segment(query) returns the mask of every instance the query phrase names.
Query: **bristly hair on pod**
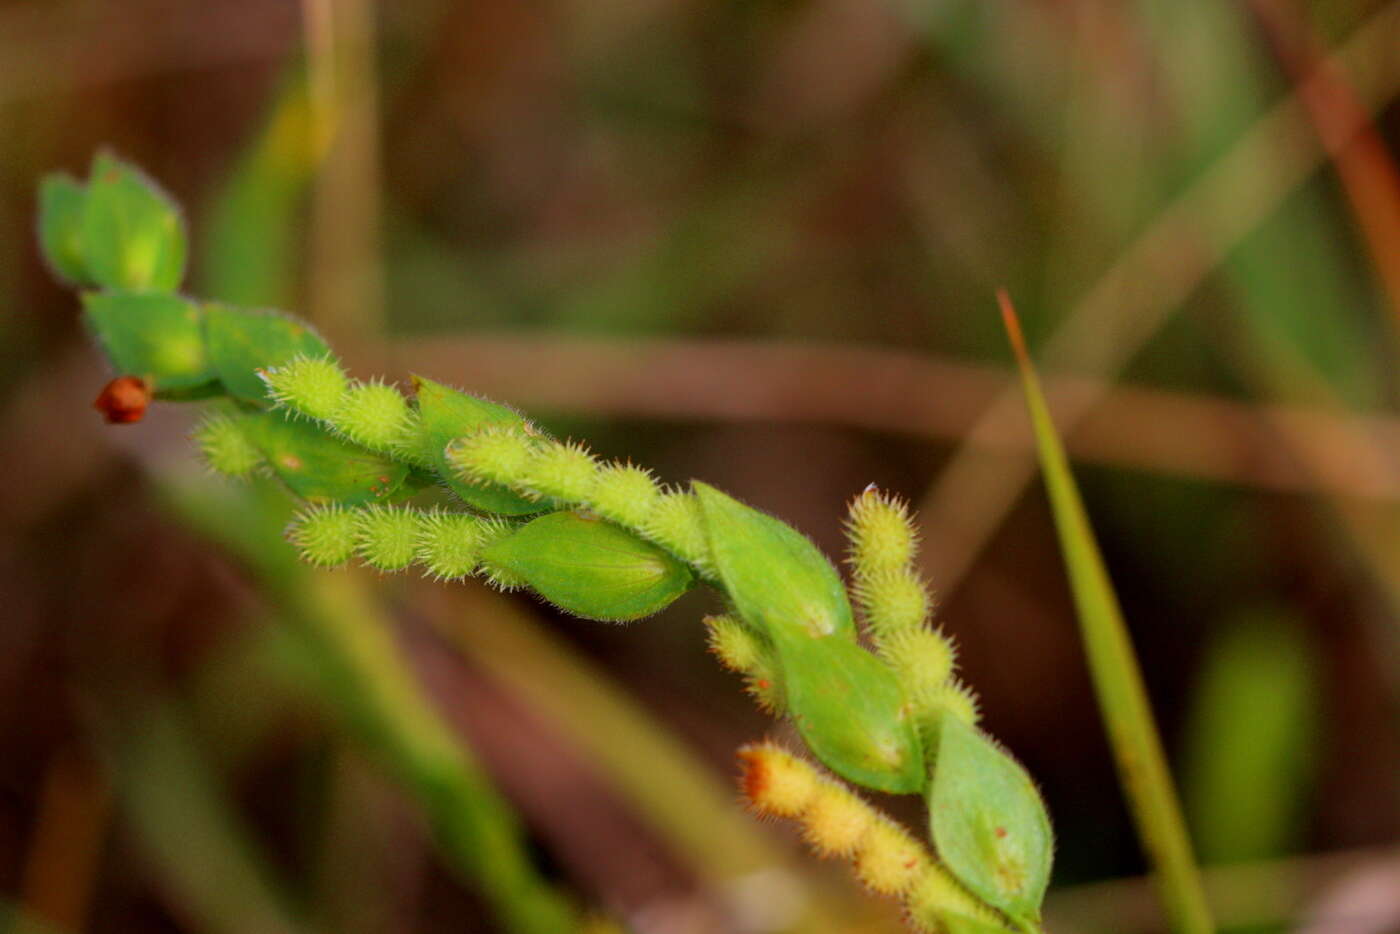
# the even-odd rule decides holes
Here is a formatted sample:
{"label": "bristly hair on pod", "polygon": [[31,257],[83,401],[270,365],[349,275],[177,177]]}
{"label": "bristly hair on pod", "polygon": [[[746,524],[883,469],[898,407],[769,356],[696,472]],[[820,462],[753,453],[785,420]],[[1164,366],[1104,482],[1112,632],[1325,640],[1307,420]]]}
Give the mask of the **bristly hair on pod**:
{"label": "bristly hair on pod", "polygon": [[598,472],[598,462],[582,443],[546,441],[538,444],[532,456],[524,463],[523,472],[512,479],[512,485],[525,489],[536,499],[553,498],[572,504],[590,502]]}
{"label": "bristly hair on pod", "polygon": [[872,484],[851,501],[845,527],[849,545],[848,560],[857,579],[908,565],[916,556],[918,541],[917,532],[904,501],[880,491]]}
{"label": "bristly hair on pod", "polygon": [[516,486],[517,479],[525,472],[539,442],[538,437],[516,425],[492,425],[448,442],[445,454],[449,463],[463,479],[469,482],[484,482],[505,485],[524,495],[530,494]]}
{"label": "bristly hair on pod", "polygon": [[410,509],[386,506],[375,504],[358,510],[359,554],[365,563],[379,570],[389,572],[402,570],[412,564],[417,556],[420,525],[418,513]]}
{"label": "bristly hair on pod", "polygon": [[356,552],[359,540],[359,511],[336,504],[312,506],[302,510],[293,517],[284,534],[297,550],[303,560],[320,567],[334,567],[346,563]]}
{"label": "bristly hair on pod", "polygon": [[697,569],[704,576],[713,578],[715,573],[700,501],[693,493],[677,489],[665,489],[656,500],[650,514],[636,530],[645,537],[668,550]]}
{"label": "bristly hair on pod", "polygon": [[709,647],[724,666],[745,676],[745,686],[762,710],[772,715],[781,715],[786,709],[783,686],[773,650],[765,638],[733,616],[727,615],[706,616],[703,621],[707,629]]}
{"label": "bristly hair on pod", "polygon": [[906,565],[893,568],[883,568],[870,575],[857,578],[852,589],[852,596],[873,635],[884,639],[894,633],[920,628],[932,613],[932,598],[924,581],[912,567]]}
{"label": "bristly hair on pod", "polygon": [[236,479],[246,479],[266,466],[262,452],[251,442],[233,417],[223,413],[213,413],[205,417],[191,434],[200,451],[204,462],[210,470]]}
{"label": "bristly hair on pod", "polygon": [[649,470],[630,464],[614,463],[604,463],[596,474],[590,499],[590,508],[599,515],[630,529],[639,530],[652,513],[661,494],[661,489]]}
{"label": "bristly hair on pod", "polygon": [[350,440],[373,450],[394,450],[403,445],[413,423],[414,415],[405,396],[395,387],[379,380],[352,384],[343,395],[339,408],[327,421],[338,432]]}
{"label": "bristly hair on pod", "polygon": [[877,642],[877,652],[899,679],[907,700],[918,709],[939,702],[948,679],[953,675],[956,659],[956,651],[952,642],[938,632],[926,627],[896,631]]}
{"label": "bristly hair on pod", "polygon": [[259,370],[257,374],[268,388],[269,395],[274,404],[295,414],[322,420],[329,420],[335,416],[350,385],[349,379],[342,367],[332,356],[307,357],[300,355],[277,367]]}
{"label": "bristly hair on pod", "polygon": [[487,521],[469,513],[448,511],[436,507],[419,515],[419,535],[416,558],[424,567],[424,574],[436,580],[456,580],[472,575],[478,567],[481,546],[488,535],[482,525]]}

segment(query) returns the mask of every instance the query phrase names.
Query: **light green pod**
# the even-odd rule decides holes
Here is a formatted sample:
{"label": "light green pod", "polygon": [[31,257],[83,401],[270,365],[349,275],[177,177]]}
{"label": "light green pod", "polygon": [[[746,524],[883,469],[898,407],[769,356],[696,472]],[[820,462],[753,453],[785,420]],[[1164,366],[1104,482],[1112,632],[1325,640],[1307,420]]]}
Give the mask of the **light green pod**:
{"label": "light green pod", "polygon": [[207,303],[204,307],[204,331],[210,364],[229,394],[249,402],[265,404],[272,398],[257,371],[280,366],[298,357],[320,358],[330,355],[329,346],[305,323],[273,311],[255,311],[218,303]]}
{"label": "light green pod", "polygon": [[82,245],[82,220],[85,207],[86,189],[81,183],[66,174],[54,173],[45,177],[41,184],[39,196],[39,238],[43,255],[53,271],[72,284],[85,285],[92,281],[83,258]]}
{"label": "light green pod", "polygon": [[409,468],[330,434],[313,422],[292,419],[280,410],[248,415],[240,424],[247,436],[260,451],[275,474],[297,495],[314,502],[337,502],[349,506],[384,501],[397,491],[404,482]]}
{"label": "light green pod", "polygon": [[547,505],[527,499],[501,485],[466,481],[447,461],[445,450],[450,441],[484,427],[493,424],[524,425],[524,418],[508,407],[483,400],[422,377],[413,376],[419,415],[418,430],[409,455],[434,469],[453,492],[470,505],[485,512],[506,515],[527,515],[542,511]]}
{"label": "light green pod", "polygon": [[856,644],[851,611],[842,583],[834,568],[809,540],[780,522],[698,481],[692,485],[701,503],[715,569],[743,619],[768,634],[776,648],[789,710],[808,745],[829,768],[853,782],[884,791],[908,793],[922,790],[926,775],[919,733],[906,718],[904,699],[894,674],[877,659]]}
{"label": "light green pod", "polygon": [[968,890],[1020,922],[1036,922],[1049,878],[1053,855],[1053,836],[1044,804],[1025,770],[994,742],[956,717],[945,715],[941,719],[935,769],[927,797],[931,837],[942,862]]}
{"label": "light green pod", "polygon": [[96,156],[89,181],[81,225],[81,243],[85,270],[98,285],[114,289],[171,292],[178,288],[184,274],[187,245],[179,209],[158,187],[136,168],[104,153]]}
{"label": "light green pod", "polygon": [[663,609],[690,587],[694,578],[689,569],[666,552],[608,521],[571,512],[555,512],[537,518],[482,550],[485,564],[500,566],[525,580],[532,588],[563,610],[585,618],[609,621],[626,621],[646,616]]}
{"label": "light green pod", "polygon": [[216,383],[216,375],[206,351],[200,308],[195,303],[173,294],[124,292],[90,292],[83,295],[84,317],[119,372],[149,379],[158,393],[186,391]]}

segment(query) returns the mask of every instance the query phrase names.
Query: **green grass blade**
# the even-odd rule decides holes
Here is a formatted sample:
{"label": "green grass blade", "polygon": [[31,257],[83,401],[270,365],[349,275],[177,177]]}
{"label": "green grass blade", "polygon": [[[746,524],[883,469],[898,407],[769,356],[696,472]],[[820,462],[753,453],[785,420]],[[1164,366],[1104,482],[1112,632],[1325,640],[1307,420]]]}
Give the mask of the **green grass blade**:
{"label": "green grass blade", "polygon": [[1205,934],[1214,930],[1199,873],[1133,649],[1123,621],[1121,611],[1023,339],[1016,315],[1005,292],[998,295],[1010,340],[1017,359],[1040,460],[1078,616],[1091,675],[1124,788],[1144,844],[1156,872],[1159,891],[1171,917],[1173,929],[1182,934]]}

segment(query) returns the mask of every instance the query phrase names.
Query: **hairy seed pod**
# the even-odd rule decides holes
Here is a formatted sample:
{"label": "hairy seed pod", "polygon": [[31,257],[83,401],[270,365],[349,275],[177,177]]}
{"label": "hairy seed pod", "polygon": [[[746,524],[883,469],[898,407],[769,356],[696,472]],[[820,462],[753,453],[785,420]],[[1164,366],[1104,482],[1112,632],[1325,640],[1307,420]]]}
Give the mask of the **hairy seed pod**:
{"label": "hairy seed pod", "polygon": [[894,568],[881,570],[856,582],[853,595],[871,633],[877,638],[886,638],[896,633],[920,628],[930,615],[931,599],[925,583],[915,570],[907,565]]}
{"label": "hairy seed pod", "polygon": [[926,872],[905,895],[908,922],[922,934],[1004,934],[1008,930],[1003,919],[975,898],[941,865],[931,864]]}
{"label": "hairy seed pod", "polygon": [[193,437],[205,462],[210,469],[226,476],[242,479],[249,477],[265,463],[260,451],[247,436],[241,424],[242,419],[221,412],[205,416],[194,432]]}
{"label": "hairy seed pod", "polygon": [[343,394],[339,407],[328,421],[335,430],[347,438],[372,450],[383,452],[392,450],[403,441],[411,426],[412,416],[407,400],[397,388],[382,382],[372,381],[353,385]]}
{"label": "hairy seed pod", "polygon": [[927,628],[902,630],[878,642],[879,655],[891,669],[902,686],[905,697],[915,708],[923,708],[937,702],[945,685],[953,670],[955,654],[952,644],[940,634]]}
{"label": "hairy seed pod", "polygon": [[881,894],[898,895],[911,891],[915,885],[928,871],[932,862],[926,848],[901,827],[883,815],[868,829],[855,856],[855,875],[868,889]]}
{"label": "hairy seed pod", "polygon": [[359,540],[359,554],[366,564],[382,571],[396,571],[405,568],[412,563],[417,555],[420,524],[416,511],[375,505],[359,510],[358,536]]}
{"label": "hairy seed pod", "polygon": [[445,450],[446,461],[459,477],[467,481],[494,483],[515,487],[517,478],[526,470],[539,440],[521,426],[507,425],[491,425],[472,433],[455,439],[448,443]]}
{"label": "hairy seed pod", "polygon": [[706,576],[712,576],[714,567],[699,500],[692,494],[680,491],[666,491],[655,500],[651,513],[637,530],[643,535],[679,557]]}
{"label": "hairy seed pod", "polygon": [[740,790],[751,807],[760,815],[796,818],[805,810],[819,789],[821,781],[819,773],[812,765],[771,742],[747,744],[737,751],[741,766]]}
{"label": "hairy seed pod", "polygon": [[626,527],[639,530],[646,524],[656,507],[662,492],[649,470],[629,464],[608,463],[600,467],[595,477],[588,504],[591,509],[599,515]]}
{"label": "hairy seed pod", "polygon": [[514,478],[513,485],[528,489],[535,498],[553,498],[563,503],[576,504],[587,503],[591,498],[598,471],[597,460],[580,444],[555,442],[544,442],[537,445],[532,457],[526,462],[521,473]]}
{"label": "hairy seed pod", "polygon": [[332,567],[342,565],[354,555],[358,546],[360,530],[360,511],[333,504],[324,506],[314,506],[299,512],[288,527],[286,537],[297,549],[301,559],[320,567]]}
{"label": "hairy seed pod", "polygon": [[850,505],[846,528],[849,545],[848,560],[857,579],[881,572],[904,567],[912,561],[917,551],[917,534],[906,505],[903,501],[879,492],[872,486],[853,499]]}

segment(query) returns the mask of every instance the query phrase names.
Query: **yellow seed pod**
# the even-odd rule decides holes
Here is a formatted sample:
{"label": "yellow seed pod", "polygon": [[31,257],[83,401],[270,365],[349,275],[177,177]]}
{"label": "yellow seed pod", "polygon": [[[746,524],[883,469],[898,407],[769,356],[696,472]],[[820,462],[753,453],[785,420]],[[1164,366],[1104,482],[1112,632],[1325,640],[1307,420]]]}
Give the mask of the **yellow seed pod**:
{"label": "yellow seed pod", "polygon": [[955,659],[955,650],[951,642],[940,633],[926,627],[900,630],[876,641],[878,653],[895,673],[907,699],[916,709],[922,709],[936,702],[941,696],[947,680],[952,675]]}
{"label": "yellow seed pod", "polygon": [[911,562],[917,551],[917,533],[903,501],[878,491],[871,485],[850,503],[846,529],[849,545],[848,559],[858,580],[877,574],[902,568]]}
{"label": "yellow seed pod", "polygon": [[939,693],[936,703],[936,709],[951,714],[970,726],[976,726],[980,719],[979,702],[975,693],[969,686],[953,678]]}
{"label": "yellow seed pod", "polygon": [[878,638],[887,638],[894,633],[920,628],[929,617],[932,607],[931,596],[922,578],[911,567],[904,566],[883,570],[856,582],[853,595],[871,633]]}
{"label": "yellow seed pod", "polygon": [[744,673],[750,672],[761,663],[764,655],[771,651],[753,630],[732,616],[728,615],[713,615],[704,617],[703,622],[707,629],[709,647],[725,667],[733,671]]}
{"label": "yellow seed pod", "polygon": [[423,566],[427,575],[440,580],[458,579],[473,574],[478,564],[481,544],[484,538],[481,519],[471,514],[434,510],[420,515],[416,558]]}
{"label": "yellow seed pod", "polygon": [[649,470],[629,464],[610,463],[602,466],[596,475],[588,504],[591,509],[602,517],[634,530],[643,527],[654,510],[662,492]]}
{"label": "yellow seed pod", "polygon": [[218,413],[206,417],[194,431],[193,437],[207,466],[214,471],[227,476],[244,479],[250,476],[264,464],[264,458],[260,450],[249,440],[236,419],[226,414]]}
{"label": "yellow seed pod", "polygon": [[523,467],[523,472],[512,478],[510,485],[526,489],[536,498],[552,497],[570,503],[588,502],[593,491],[598,472],[598,464],[592,454],[582,445],[571,443],[547,442],[539,445]]}
{"label": "yellow seed pod", "polygon": [[763,742],[742,746],[738,753],[741,764],[740,789],[754,811],[767,816],[786,817],[797,817],[806,809],[820,788],[822,781],[815,767],[770,742]]}
{"label": "yellow seed pod", "polygon": [[819,855],[846,857],[855,853],[862,840],[879,819],[879,815],[870,804],[845,787],[832,780],[823,780],[801,817],[804,838]]}
{"label": "yellow seed pod", "polygon": [[302,559],[314,565],[325,567],[338,566],[348,561],[356,551],[359,533],[359,511],[333,504],[307,508],[296,515],[286,530],[285,536],[297,549]]}
{"label": "yellow seed pod", "polygon": [[398,571],[409,565],[417,558],[420,526],[418,513],[410,510],[373,505],[358,511],[359,554],[366,564],[382,571]]}
{"label": "yellow seed pod", "polygon": [[332,418],[337,412],[349,387],[349,380],[339,363],[329,356],[319,357],[298,356],[278,367],[258,371],[258,375],[267,386],[269,395],[275,403],[311,418],[326,420]]}
{"label": "yellow seed pod", "polygon": [[925,848],[906,831],[887,817],[880,816],[862,838],[854,860],[855,874],[868,888],[877,893],[895,895],[909,891],[924,876],[932,862]]}

